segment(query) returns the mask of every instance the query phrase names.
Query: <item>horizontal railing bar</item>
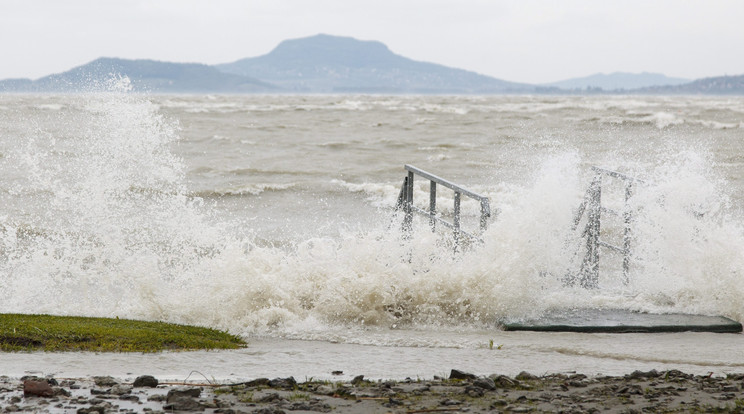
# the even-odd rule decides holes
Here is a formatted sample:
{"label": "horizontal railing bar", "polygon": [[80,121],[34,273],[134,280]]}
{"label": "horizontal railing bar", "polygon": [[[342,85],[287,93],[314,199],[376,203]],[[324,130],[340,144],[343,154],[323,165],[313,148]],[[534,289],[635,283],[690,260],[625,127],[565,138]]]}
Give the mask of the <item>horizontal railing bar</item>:
{"label": "horizontal railing bar", "polygon": [[599,241],[598,244],[603,247],[605,247],[618,252],[621,253],[625,253],[625,249],[621,248],[617,246],[612,245],[602,241]]}
{"label": "horizontal railing bar", "polygon": [[484,201],[488,201],[488,198],[473,192],[453,183],[435,175],[429,173],[411,165],[407,164],[404,166],[407,171],[413,172],[425,178],[435,182],[451,189],[454,191],[459,192],[472,198],[482,202]]}
{"label": "horizontal railing bar", "polygon": [[593,165],[592,170],[596,171],[596,172],[604,174],[630,182],[645,183],[644,181],[624,174],[619,172],[598,167],[594,166]]}

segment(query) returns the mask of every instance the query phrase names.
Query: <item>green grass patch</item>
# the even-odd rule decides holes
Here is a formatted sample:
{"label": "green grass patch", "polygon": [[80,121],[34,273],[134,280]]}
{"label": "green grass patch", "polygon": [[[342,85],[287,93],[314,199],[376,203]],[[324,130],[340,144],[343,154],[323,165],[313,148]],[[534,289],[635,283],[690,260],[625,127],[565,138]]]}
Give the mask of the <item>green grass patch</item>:
{"label": "green grass patch", "polygon": [[15,314],[0,314],[0,351],[83,351],[106,352],[154,352],[172,350],[236,349],[247,345],[240,337],[214,329],[158,322],[151,322],[121,319]]}

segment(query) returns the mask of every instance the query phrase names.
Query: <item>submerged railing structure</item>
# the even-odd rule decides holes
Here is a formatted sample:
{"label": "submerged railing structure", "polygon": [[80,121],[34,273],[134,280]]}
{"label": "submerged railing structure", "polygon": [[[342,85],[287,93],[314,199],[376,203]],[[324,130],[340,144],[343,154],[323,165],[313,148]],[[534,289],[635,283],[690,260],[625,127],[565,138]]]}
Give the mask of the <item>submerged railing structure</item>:
{"label": "submerged railing structure", "polygon": [[[642,181],[618,172],[592,166],[592,170],[596,173],[587,191],[574,219],[573,228],[576,229],[585,213],[588,217],[582,236],[586,238],[586,252],[582,262],[579,274],[579,282],[583,288],[597,288],[599,280],[600,247],[607,248],[618,253],[622,254],[623,282],[627,284],[629,280],[631,253],[632,231],[631,227],[632,219],[632,212],[628,202],[632,196],[634,185],[644,183]],[[624,187],[624,200],[623,211],[619,212],[602,206],[602,181],[604,177],[622,180]],[[623,232],[623,243],[622,247],[608,243],[600,239],[601,219],[603,214],[607,214],[622,218],[624,227]]]}
{"label": "submerged railing structure", "polygon": [[[490,206],[488,198],[468,190],[458,185],[406,163],[405,169],[408,173],[404,180],[396,205],[396,209],[402,209],[404,213],[403,230],[409,233],[412,229],[413,213],[417,213],[429,218],[430,227],[435,231],[437,222],[454,231],[455,240],[459,240],[462,235],[474,240],[481,240],[475,235],[461,230],[461,215],[460,208],[462,195],[472,198],[480,203],[480,221],[479,232],[481,233],[487,229],[488,219],[491,215]],[[454,204],[452,222],[448,222],[438,214],[436,201],[438,184],[454,191]],[[414,178],[415,174],[430,181],[429,210],[424,210],[414,205]]]}

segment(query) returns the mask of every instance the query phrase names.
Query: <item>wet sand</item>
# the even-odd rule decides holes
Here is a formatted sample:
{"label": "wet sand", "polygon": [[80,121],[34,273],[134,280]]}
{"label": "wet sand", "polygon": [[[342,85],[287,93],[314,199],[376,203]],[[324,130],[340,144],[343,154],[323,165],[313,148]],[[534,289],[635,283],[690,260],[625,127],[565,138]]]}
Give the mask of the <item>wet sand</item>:
{"label": "wet sand", "polygon": [[366,380],[362,375],[350,381],[313,381],[298,382],[293,378],[262,378],[240,383],[158,383],[154,377],[141,376],[133,382],[110,377],[62,378],[25,377],[21,378],[0,377],[0,409],[4,412],[24,411],[57,413],[172,412],[238,413],[309,413],[318,412],[351,413],[512,412],[609,412],[613,413],[652,412],[744,412],[744,374],[730,374],[725,377],[710,375],[690,375],[677,370],[638,372],[622,376],[588,376],[581,374],[558,374],[535,376],[524,372],[514,377],[495,375],[486,377],[453,370],[448,378],[408,379],[401,381]]}

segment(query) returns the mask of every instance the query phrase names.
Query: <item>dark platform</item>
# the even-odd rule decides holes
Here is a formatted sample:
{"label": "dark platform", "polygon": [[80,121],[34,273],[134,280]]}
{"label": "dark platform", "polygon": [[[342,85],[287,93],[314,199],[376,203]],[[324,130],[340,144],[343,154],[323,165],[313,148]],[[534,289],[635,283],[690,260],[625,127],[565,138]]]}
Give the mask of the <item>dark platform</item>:
{"label": "dark platform", "polygon": [[738,322],[722,316],[712,316],[681,314],[654,314],[615,309],[581,309],[554,311],[546,314],[539,318],[524,321],[504,323],[503,328],[507,331],[577,332],[592,333],[629,333],[694,332],[737,333],[742,332],[742,325]]}

